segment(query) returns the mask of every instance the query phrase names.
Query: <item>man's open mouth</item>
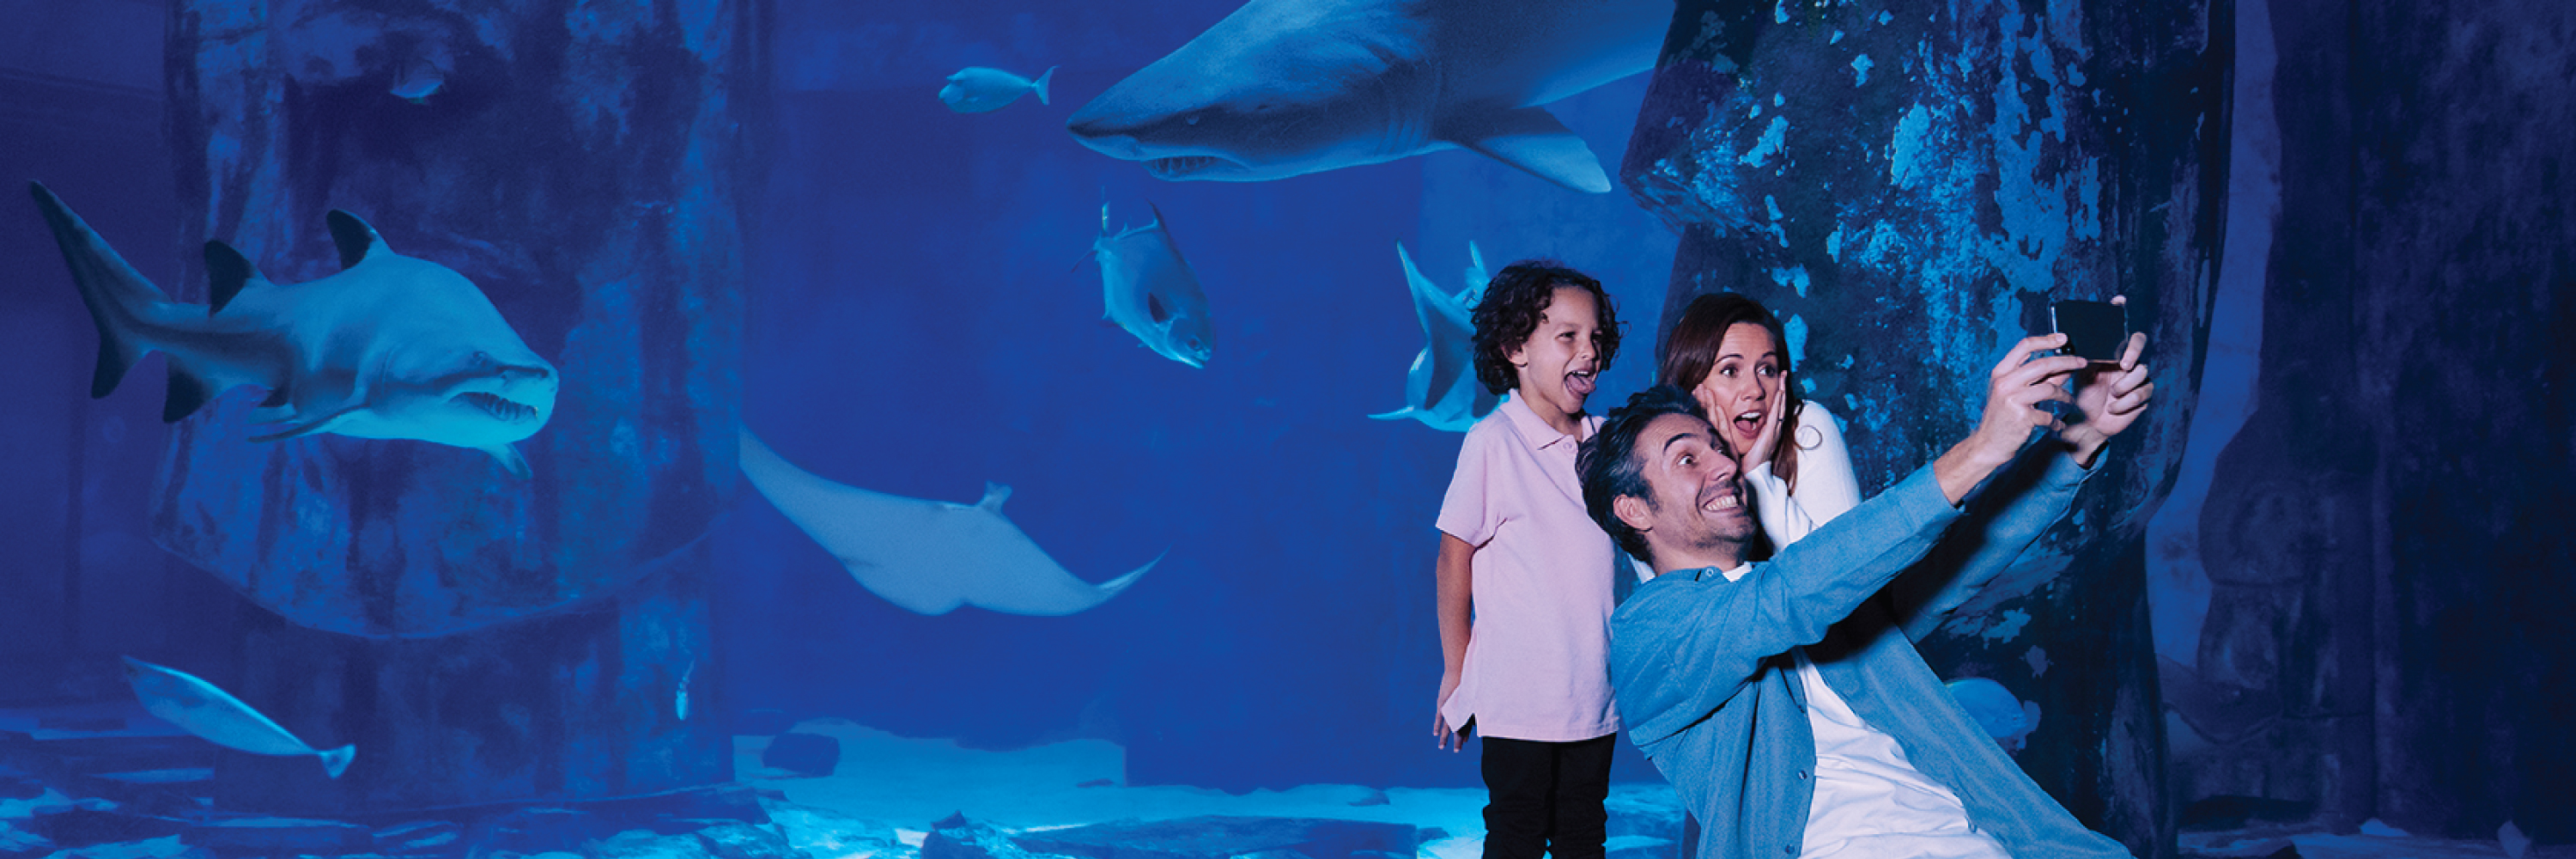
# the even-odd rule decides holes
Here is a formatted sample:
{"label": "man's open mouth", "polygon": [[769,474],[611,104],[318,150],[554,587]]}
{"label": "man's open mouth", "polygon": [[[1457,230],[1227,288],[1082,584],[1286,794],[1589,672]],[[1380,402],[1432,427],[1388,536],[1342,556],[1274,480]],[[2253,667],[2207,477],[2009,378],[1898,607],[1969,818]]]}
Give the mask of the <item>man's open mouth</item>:
{"label": "man's open mouth", "polygon": [[509,423],[515,423],[533,419],[540,413],[535,407],[522,404],[492,393],[476,391],[456,395],[455,400],[478,408],[497,420]]}

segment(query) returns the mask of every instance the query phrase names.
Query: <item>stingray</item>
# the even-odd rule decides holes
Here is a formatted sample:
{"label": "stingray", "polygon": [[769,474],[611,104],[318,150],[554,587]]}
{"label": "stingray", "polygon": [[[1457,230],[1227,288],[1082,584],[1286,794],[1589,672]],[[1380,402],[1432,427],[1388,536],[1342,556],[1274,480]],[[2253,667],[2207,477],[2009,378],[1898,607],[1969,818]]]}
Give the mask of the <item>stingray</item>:
{"label": "stingray", "polygon": [[101,337],[91,396],[106,397],[145,354],[158,351],[168,356],[169,381],[162,419],[176,423],[230,388],[251,384],[270,391],[253,416],[268,427],[251,441],[272,441],[319,433],[376,439],[410,439],[487,451],[515,476],[527,477],[528,465],[512,445],[533,435],[550,420],[559,381],[554,367],[529,349],[476,285],[450,268],[391,251],[373,228],[349,212],[331,211],[327,219],[343,270],[317,280],[286,285],[268,281],[240,252],[217,240],[204,246],[212,302],[204,307],[171,302],[42,184],[31,183],[31,192],[51,228]]}
{"label": "stingray", "polygon": [[967,604],[1011,615],[1064,616],[1093,608],[1131,586],[1161,559],[1106,582],[1093,585],[1072,575],[1000,513],[1010,488],[990,482],[980,502],[970,505],[895,496],[835,483],[797,468],[745,430],[740,433],[740,464],[748,479],[781,513],[836,557],[864,588],[898,606],[923,615],[940,615]]}

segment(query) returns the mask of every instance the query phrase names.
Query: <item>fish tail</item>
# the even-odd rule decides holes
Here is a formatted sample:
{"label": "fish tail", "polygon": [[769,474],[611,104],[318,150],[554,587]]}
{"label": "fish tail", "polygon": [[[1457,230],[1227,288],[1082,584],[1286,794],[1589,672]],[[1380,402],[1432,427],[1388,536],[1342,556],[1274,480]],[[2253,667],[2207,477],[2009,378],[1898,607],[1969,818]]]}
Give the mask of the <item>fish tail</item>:
{"label": "fish tail", "polygon": [[99,235],[41,183],[30,182],[30,191],[50,228],[100,335],[99,356],[93,373],[92,396],[98,398],[111,394],[134,364],[138,363],[151,349],[130,331],[135,320],[153,305],[167,303],[168,297],[136,271]]}
{"label": "fish tail", "polygon": [[1049,86],[1052,75],[1058,67],[1050,66],[1033,84],[1034,91],[1042,105],[1050,105]]}
{"label": "fish tail", "polygon": [[336,749],[316,752],[326,769],[327,775],[333,779],[340,778],[354,759],[354,745],[345,745]]}

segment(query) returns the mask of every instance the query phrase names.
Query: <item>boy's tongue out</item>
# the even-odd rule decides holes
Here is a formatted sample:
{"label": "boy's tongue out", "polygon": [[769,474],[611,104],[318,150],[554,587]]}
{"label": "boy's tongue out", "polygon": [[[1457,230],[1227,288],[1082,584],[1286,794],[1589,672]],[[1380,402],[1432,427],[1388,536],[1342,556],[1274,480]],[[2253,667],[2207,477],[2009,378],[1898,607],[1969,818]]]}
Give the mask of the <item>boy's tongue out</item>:
{"label": "boy's tongue out", "polygon": [[1595,377],[1593,372],[1586,371],[1571,372],[1565,378],[1565,387],[1568,393],[1572,394],[1578,401],[1589,396],[1595,390]]}

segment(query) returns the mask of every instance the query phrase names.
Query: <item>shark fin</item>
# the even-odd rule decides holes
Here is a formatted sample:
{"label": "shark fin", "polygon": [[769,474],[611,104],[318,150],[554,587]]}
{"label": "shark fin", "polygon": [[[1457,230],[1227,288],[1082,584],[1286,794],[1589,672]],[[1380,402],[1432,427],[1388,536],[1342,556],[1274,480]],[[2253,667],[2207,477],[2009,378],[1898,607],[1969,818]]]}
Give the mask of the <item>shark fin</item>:
{"label": "shark fin", "polygon": [[162,418],[165,423],[174,423],[197,411],[216,394],[205,380],[183,370],[177,362],[169,362],[169,375]]}
{"label": "shark fin", "polygon": [[1042,105],[1049,105],[1049,86],[1052,75],[1058,67],[1051,66],[1032,85],[1035,93]]}
{"label": "shark fin", "polygon": [[321,417],[295,425],[273,433],[250,437],[248,440],[254,442],[266,442],[283,440],[326,431],[341,419],[363,407],[358,405],[352,405],[329,413]]}
{"label": "shark fin", "polygon": [[169,298],[129,265],[107,242],[40,182],[29,182],[30,192],[53,234],[72,277],[92,315],[100,337],[99,356],[93,373],[92,398],[103,398],[114,390],[134,364],[140,361],[149,348],[128,335],[124,322],[146,307],[167,302]]}
{"label": "shark fin", "polygon": [[1009,486],[988,481],[986,487],[985,494],[976,506],[985,511],[999,514],[1002,505],[1010,495],[1012,490]]}
{"label": "shark fin", "polygon": [[344,269],[358,264],[372,254],[388,252],[380,235],[369,225],[357,216],[341,210],[332,210],[326,219]]}
{"label": "shark fin", "polygon": [[505,443],[478,448],[497,459],[502,467],[514,477],[524,480],[531,477],[532,472],[525,458],[513,445]]}
{"label": "shark fin", "polygon": [[1568,188],[1589,193],[1606,193],[1612,188],[1595,155],[1581,139],[1541,108],[1527,107],[1490,114],[1476,121],[1442,129],[1442,138]]}
{"label": "shark fin", "polygon": [[343,774],[354,759],[354,745],[345,745],[339,748],[315,753],[321,760],[329,777],[336,780]]}
{"label": "shark fin", "polygon": [[209,316],[218,314],[247,286],[268,283],[254,265],[236,249],[220,241],[208,241],[204,247],[204,258],[210,282]]}

